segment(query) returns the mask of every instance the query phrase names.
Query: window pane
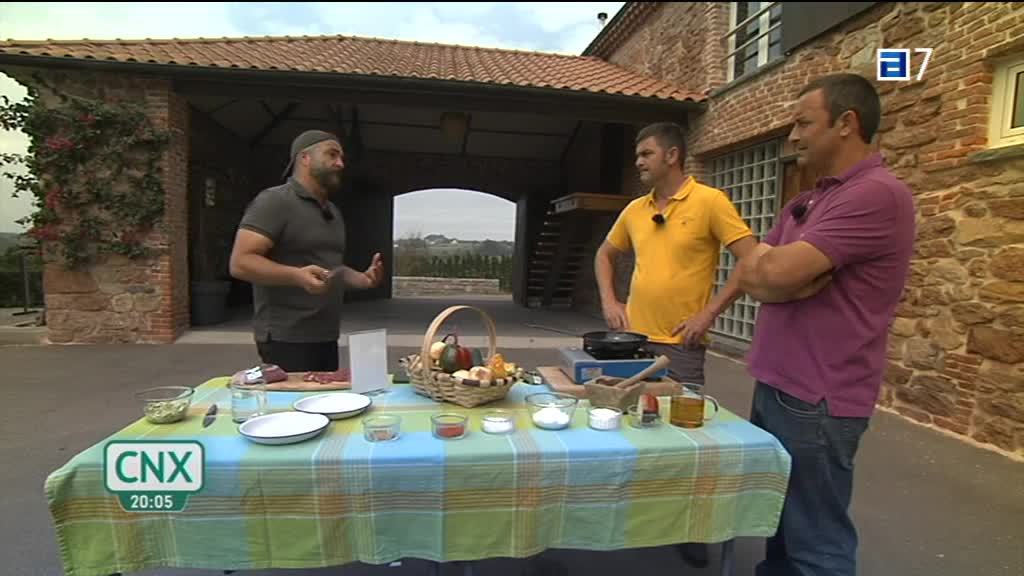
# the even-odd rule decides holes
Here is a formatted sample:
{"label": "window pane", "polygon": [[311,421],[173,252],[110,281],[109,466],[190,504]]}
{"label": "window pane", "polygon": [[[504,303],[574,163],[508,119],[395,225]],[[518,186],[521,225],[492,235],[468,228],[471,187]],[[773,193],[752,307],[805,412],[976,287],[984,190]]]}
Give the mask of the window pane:
{"label": "window pane", "polygon": [[1024,127],[1024,72],[1019,72],[1016,76],[1015,89],[1013,95],[1013,110],[1011,118],[1011,128],[1017,128]]}

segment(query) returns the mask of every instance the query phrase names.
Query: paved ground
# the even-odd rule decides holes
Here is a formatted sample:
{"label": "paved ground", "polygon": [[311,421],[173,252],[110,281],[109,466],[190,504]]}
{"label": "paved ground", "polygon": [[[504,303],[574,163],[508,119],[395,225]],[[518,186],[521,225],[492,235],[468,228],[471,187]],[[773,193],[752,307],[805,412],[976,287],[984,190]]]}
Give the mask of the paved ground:
{"label": "paved ground", "polygon": [[[160,346],[0,347],[0,359],[7,375],[0,387],[0,399],[5,407],[0,423],[0,460],[3,464],[4,499],[0,500],[0,573],[12,576],[45,576],[62,574],[43,492],[44,478],[74,455],[140,416],[131,392],[153,385],[201,382],[251,364],[257,360],[250,345],[176,345]],[[935,576],[1021,576],[1024,572],[1024,465],[968,445],[886,414],[877,416],[861,447],[853,513],[861,534],[861,575]],[[597,554],[553,551],[542,558],[561,563],[571,575],[598,576],[629,574],[714,574],[714,567],[698,571],[686,568],[670,547]],[[714,357],[708,367],[710,391],[733,411],[746,416],[753,385],[738,363]],[[399,568],[356,566],[339,569],[243,573],[251,576],[354,574],[406,575],[432,573],[427,563],[411,561]],[[477,567],[475,575],[530,574],[532,565],[524,561],[489,561]],[[738,575],[752,574],[752,566],[762,555],[762,541],[745,539],[738,545]],[[514,350],[508,355],[527,365],[550,363],[557,357],[554,350]],[[145,573],[151,576],[214,576],[210,571],[158,570]],[[443,574],[459,574],[458,566],[444,567]],[[393,349],[392,360],[412,349]]]}
{"label": "paved ground", "polygon": [[[579,345],[579,336],[588,331],[606,329],[602,319],[566,310],[548,310],[524,308],[516,305],[509,296],[464,296],[421,298],[407,298],[351,303],[346,306],[341,327],[347,332],[376,329],[386,325],[389,336],[389,344],[393,346],[420,346],[425,329],[440,312],[452,305],[469,303],[485,311],[495,323],[499,339],[499,346],[507,348],[553,348],[569,345]],[[181,339],[178,343],[197,344],[247,344],[252,341],[248,311],[236,311],[230,321],[222,324],[195,329]],[[483,325],[479,315],[469,311],[459,311],[445,325],[461,334],[483,334]],[[466,344],[477,345],[481,339],[468,336]]]}
{"label": "paved ground", "polygon": [[0,326],[25,326],[38,324],[42,309],[38,307],[29,308],[27,314],[22,306],[13,308],[0,308]]}

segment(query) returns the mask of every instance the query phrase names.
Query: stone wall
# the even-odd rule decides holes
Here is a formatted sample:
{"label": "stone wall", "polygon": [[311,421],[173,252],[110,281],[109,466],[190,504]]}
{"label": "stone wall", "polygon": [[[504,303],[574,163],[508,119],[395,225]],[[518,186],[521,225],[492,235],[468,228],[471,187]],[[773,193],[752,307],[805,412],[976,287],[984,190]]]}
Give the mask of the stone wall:
{"label": "stone wall", "polygon": [[[1016,454],[1024,453],[1024,295],[1024,156],[986,154],[994,60],[1024,50],[1024,6],[1010,3],[893,3],[878,5],[803,46],[764,72],[710,95],[707,111],[697,119],[687,138],[700,175],[707,160],[727,150],[756,141],[785,136],[792,124],[788,105],[807,81],[830,72],[853,71],[873,79],[877,47],[933,47],[935,52],[921,81],[879,82],[884,114],[876,145],[896,174],[911,186],[919,212],[916,252],[905,294],[892,325],[889,346],[889,368],[879,403],[905,416]],[[672,72],[650,67],[656,56],[700,54],[700,38],[670,25],[712,8],[670,3],[654,14],[646,27],[663,31],[623,45],[611,59],[632,68],[671,76]],[[701,77],[693,87],[685,77],[678,81],[689,87],[704,88]],[[917,70],[921,59],[917,56],[912,69]]]}
{"label": "stone wall", "polygon": [[439,296],[465,294],[480,295],[494,295],[501,294],[499,279],[465,278],[396,277],[393,280],[393,297]]}
{"label": "stone wall", "polygon": [[170,131],[171,140],[162,163],[166,201],[164,218],[145,239],[145,244],[158,255],[150,259],[132,260],[118,256],[105,257],[88,268],[76,271],[65,270],[59,263],[51,262],[44,267],[44,288],[50,341],[56,343],[171,342],[188,326],[188,296],[187,245],[181,239],[187,238],[186,168],[188,160],[188,132],[189,110],[186,102],[174,93],[168,80],[91,72],[5,69],[6,73],[24,84],[36,86],[43,102],[53,101],[55,91],[83,97],[144,103],[156,126]]}

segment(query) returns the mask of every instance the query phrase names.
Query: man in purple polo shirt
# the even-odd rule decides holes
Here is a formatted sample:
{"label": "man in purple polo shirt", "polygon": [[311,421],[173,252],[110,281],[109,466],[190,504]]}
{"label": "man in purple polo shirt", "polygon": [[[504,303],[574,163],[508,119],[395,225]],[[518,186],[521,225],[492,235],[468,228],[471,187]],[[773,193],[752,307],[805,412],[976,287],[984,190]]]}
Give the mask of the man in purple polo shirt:
{"label": "man in purple polo shirt", "polygon": [[880,99],[871,82],[855,74],[838,74],[814,80],[801,91],[795,107],[795,124],[789,137],[796,150],[798,165],[822,176],[815,188],[799,195],[784,208],[778,222],[751,256],[740,262],[740,287],[761,304],[748,366],[757,381],[750,421],[777,436],[792,457],[791,476],[778,533],[767,541],[766,558],[757,568],[757,576],[856,576],[857,532],[847,512],[852,496],[854,457],[877,399],[886,364],[887,330],[905,285],[915,234],[915,212],[910,189],[888,171],[870,143],[880,123]]}

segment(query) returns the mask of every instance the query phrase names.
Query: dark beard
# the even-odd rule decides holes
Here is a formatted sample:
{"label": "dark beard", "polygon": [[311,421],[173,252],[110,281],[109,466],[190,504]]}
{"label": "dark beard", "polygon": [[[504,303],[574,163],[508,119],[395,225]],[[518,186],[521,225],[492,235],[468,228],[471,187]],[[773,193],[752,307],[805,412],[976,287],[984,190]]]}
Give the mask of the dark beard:
{"label": "dark beard", "polygon": [[341,186],[341,171],[327,168],[317,168],[312,171],[311,175],[324,190],[331,192],[339,190]]}

